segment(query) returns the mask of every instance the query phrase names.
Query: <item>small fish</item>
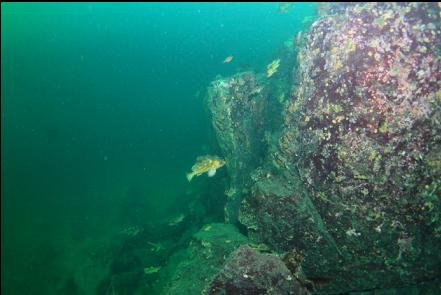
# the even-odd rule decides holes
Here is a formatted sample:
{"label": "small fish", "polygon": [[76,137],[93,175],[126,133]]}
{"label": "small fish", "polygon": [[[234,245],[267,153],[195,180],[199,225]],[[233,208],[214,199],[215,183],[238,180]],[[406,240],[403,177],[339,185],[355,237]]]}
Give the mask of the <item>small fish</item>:
{"label": "small fish", "polygon": [[277,59],[270,63],[267,67],[267,77],[271,77],[274,73],[276,73],[278,68],[280,64],[280,59]]}
{"label": "small fish", "polygon": [[192,172],[188,173],[187,172],[187,177],[188,181],[191,181],[194,176],[198,176],[206,172],[207,172],[209,177],[211,177],[215,175],[217,169],[225,165],[225,161],[216,156],[212,156],[206,155],[208,156],[201,156],[196,159],[196,163],[192,166]]}
{"label": "small fish", "polygon": [[151,246],[153,246],[149,249],[153,252],[158,252],[164,249],[164,248],[161,243],[146,242]]}
{"label": "small fish", "polygon": [[144,273],[147,275],[153,274],[159,272],[161,268],[162,267],[149,266],[151,267],[145,267],[144,269]]}
{"label": "small fish", "polygon": [[223,63],[228,63],[232,61],[233,60],[233,56],[231,55],[229,56],[227,56],[223,61]]}
{"label": "small fish", "polygon": [[313,20],[314,22],[314,17],[312,16],[305,16],[302,21],[302,24],[307,25],[312,24]]}
{"label": "small fish", "polygon": [[290,8],[293,4],[292,2],[280,2],[278,8],[278,12],[281,13],[287,13]]}
{"label": "small fish", "polygon": [[169,220],[169,226],[174,226],[180,223],[184,220],[185,216],[185,215],[181,213],[182,214],[180,214]]}
{"label": "small fish", "polygon": [[137,226],[134,226],[126,228],[124,230],[120,231],[120,233],[125,234],[130,237],[134,237],[138,235],[142,230],[142,228]]}

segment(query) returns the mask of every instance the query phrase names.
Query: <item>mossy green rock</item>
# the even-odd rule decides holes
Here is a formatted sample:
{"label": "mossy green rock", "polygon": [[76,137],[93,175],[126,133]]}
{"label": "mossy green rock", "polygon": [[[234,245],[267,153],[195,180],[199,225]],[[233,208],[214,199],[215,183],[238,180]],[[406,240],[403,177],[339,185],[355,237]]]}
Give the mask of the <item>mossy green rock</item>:
{"label": "mossy green rock", "polygon": [[205,225],[201,230],[194,235],[187,250],[183,257],[177,257],[181,261],[176,265],[172,266],[174,273],[164,290],[163,294],[172,295],[176,295],[201,294],[207,284],[217,272],[219,272],[229,255],[237,248],[241,245],[248,243],[248,239],[240,233],[233,225],[227,224],[214,223]]}

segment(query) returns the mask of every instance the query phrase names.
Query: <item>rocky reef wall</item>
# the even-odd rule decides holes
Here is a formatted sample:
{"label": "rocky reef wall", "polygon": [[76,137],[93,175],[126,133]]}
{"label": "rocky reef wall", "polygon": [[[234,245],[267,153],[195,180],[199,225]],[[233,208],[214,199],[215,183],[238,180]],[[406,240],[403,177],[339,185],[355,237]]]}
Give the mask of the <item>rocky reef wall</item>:
{"label": "rocky reef wall", "polygon": [[266,144],[264,139],[265,133],[265,109],[267,106],[267,96],[264,86],[252,72],[244,72],[228,78],[221,78],[212,82],[208,89],[207,102],[211,116],[212,123],[221,149],[226,162],[230,182],[229,187],[226,193],[228,200],[225,210],[226,220],[234,223],[237,217],[241,197],[249,186],[250,182],[249,176],[252,171],[261,164],[262,157],[266,149]]}
{"label": "rocky reef wall", "polygon": [[[258,145],[263,142],[265,128],[262,116],[266,103],[252,75],[247,73],[214,83],[209,94],[214,126],[227,161],[232,188],[240,188],[244,196],[238,218],[247,228],[250,239],[266,244],[279,253],[292,253],[298,258],[302,269],[317,293],[325,294],[399,286],[432,281],[441,276],[441,106],[441,52],[440,9],[436,3],[363,3],[336,5],[312,26],[298,55],[297,82],[283,115],[283,129],[276,145],[267,148],[265,157]],[[234,91],[239,86],[251,89],[247,94]],[[249,174],[247,182],[239,178]]]}
{"label": "rocky reef wall", "polygon": [[239,73],[230,77],[219,77],[208,86],[206,100],[214,132],[226,162],[229,178],[229,186],[225,194],[228,199],[225,208],[225,218],[227,222],[238,224],[238,215],[240,204],[244,196],[248,194],[253,181],[251,176],[254,170],[264,164],[270,148],[274,148],[283,124],[283,119],[280,115],[290,95],[290,91],[293,81],[292,76],[295,59],[296,48],[292,40],[288,40],[278,51],[276,57],[283,57],[283,62],[277,74],[269,80],[264,73],[246,72]]}

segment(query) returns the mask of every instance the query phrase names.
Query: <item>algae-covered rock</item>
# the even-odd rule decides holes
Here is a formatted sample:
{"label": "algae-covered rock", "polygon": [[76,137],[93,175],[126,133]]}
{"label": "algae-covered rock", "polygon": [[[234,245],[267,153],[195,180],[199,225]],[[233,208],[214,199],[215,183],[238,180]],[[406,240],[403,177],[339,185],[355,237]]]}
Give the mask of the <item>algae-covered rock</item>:
{"label": "algae-covered rock", "polygon": [[280,252],[296,250],[302,257],[302,267],[308,279],[313,282],[318,293],[333,293],[400,286],[433,280],[441,276],[441,161],[441,39],[439,8],[435,3],[366,3],[339,5],[313,25],[298,56],[298,85],[284,113],[284,127],[276,149],[269,154],[265,163],[253,173],[254,184],[242,204],[239,219],[248,229],[251,238],[269,245]]}
{"label": "algae-covered rock", "polygon": [[290,294],[305,295],[309,293],[297,280],[279,257],[273,255],[261,253],[247,246],[242,246],[231,254],[221,271],[214,277],[205,290],[205,294],[241,294],[245,295],[258,294]]}
{"label": "algae-covered rock", "polygon": [[224,158],[225,158],[231,185],[226,193],[229,199],[226,209],[226,220],[233,222],[237,219],[237,213],[242,192],[246,188],[249,183],[249,176],[252,170],[258,166],[266,149],[264,138],[265,109],[267,102],[264,86],[252,72],[244,72],[228,78],[223,78],[213,81],[208,88],[207,102],[211,115],[212,123]]}
{"label": "algae-covered rock", "polygon": [[186,294],[200,294],[210,280],[222,267],[230,253],[243,244],[248,243],[248,239],[240,233],[233,225],[216,223],[205,225],[201,230],[194,235],[187,250],[185,257],[180,257],[181,261],[176,265],[171,265],[173,273],[172,277],[164,289],[163,294],[171,295]]}
{"label": "algae-covered rock", "polygon": [[237,223],[239,207],[243,196],[247,194],[252,182],[251,175],[254,169],[263,164],[269,148],[275,143],[283,124],[281,113],[285,104],[288,100],[292,83],[292,70],[295,65],[295,54],[298,44],[294,44],[293,40],[287,40],[279,49],[274,57],[274,65],[271,71],[271,78],[263,73],[257,74],[253,72],[243,72],[227,78],[218,78],[209,85],[206,99],[212,123],[223,157],[226,161],[230,181],[226,194],[228,198],[225,208],[225,218],[227,222]]}

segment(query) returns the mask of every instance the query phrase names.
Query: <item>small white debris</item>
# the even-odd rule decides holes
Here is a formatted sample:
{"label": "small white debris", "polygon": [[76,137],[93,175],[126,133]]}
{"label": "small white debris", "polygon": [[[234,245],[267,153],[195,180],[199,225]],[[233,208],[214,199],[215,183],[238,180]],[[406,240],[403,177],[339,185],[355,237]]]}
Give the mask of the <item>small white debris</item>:
{"label": "small white debris", "polygon": [[346,235],[351,236],[355,236],[357,237],[361,235],[361,233],[355,232],[357,231],[353,228],[350,229],[346,231]]}

